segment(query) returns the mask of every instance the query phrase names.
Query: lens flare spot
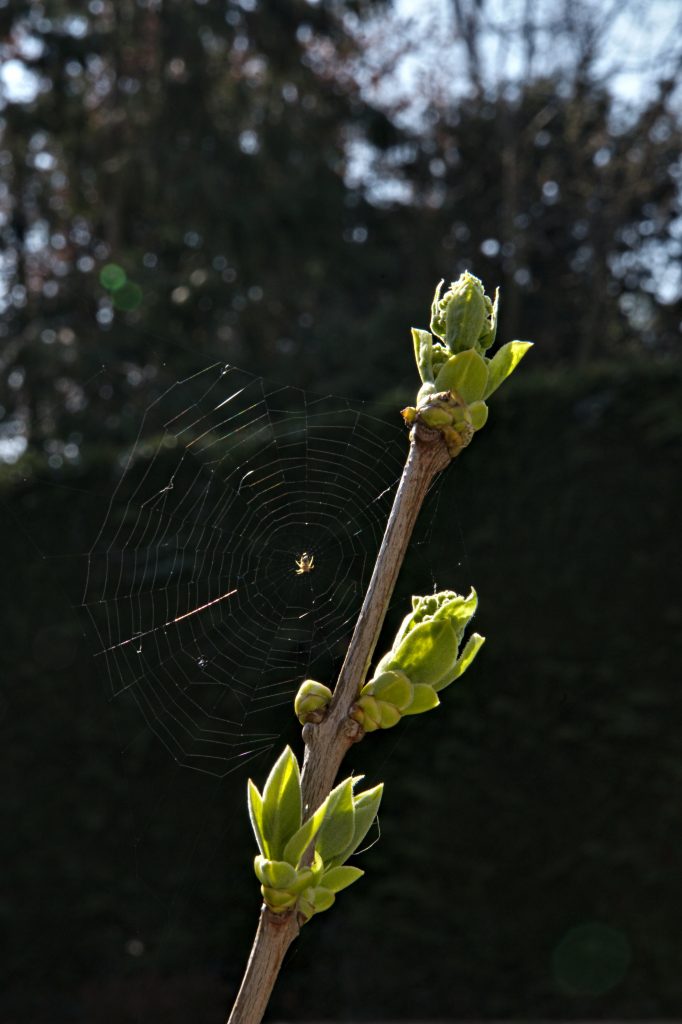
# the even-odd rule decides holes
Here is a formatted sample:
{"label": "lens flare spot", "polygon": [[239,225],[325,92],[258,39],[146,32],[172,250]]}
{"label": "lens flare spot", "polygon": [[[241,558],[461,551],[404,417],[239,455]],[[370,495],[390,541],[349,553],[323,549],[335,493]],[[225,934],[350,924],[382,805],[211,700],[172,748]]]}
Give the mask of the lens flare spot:
{"label": "lens flare spot", "polygon": [[127,281],[127,277],[126,273],[122,267],[113,263],[108,263],[101,268],[99,276],[100,284],[107,290],[114,292],[123,287]]}
{"label": "lens flare spot", "polygon": [[132,311],[138,308],[142,300],[142,290],[140,286],[131,281],[126,281],[122,286],[116,289],[112,297],[113,304],[116,309],[122,311]]}
{"label": "lens flare spot", "polygon": [[565,992],[572,995],[602,995],[617,986],[625,976],[631,960],[631,949],[626,936],[619,930],[598,922],[588,922],[570,929],[560,940],[552,952],[551,969],[556,983]]}

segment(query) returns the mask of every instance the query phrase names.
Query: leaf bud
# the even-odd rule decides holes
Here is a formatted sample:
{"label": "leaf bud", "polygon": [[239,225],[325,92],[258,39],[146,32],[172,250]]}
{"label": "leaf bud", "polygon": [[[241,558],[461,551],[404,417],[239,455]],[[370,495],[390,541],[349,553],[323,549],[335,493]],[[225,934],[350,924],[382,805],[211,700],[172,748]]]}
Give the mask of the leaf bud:
{"label": "leaf bud", "polygon": [[400,710],[408,706],[412,700],[412,684],[404,672],[392,670],[375,675],[363,689],[362,693],[368,693],[382,702],[390,703]]}
{"label": "leaf bud", "polygon": [[367,733],[375,731],[382,727],[382,718],[379,703],[373,696],[367,694],[360,697],[355,703],[351,712],[351,717],[357,721]]}
{"label": "leaf bud", "polygon": [[485,350],[493,342],[496,323],[496,307],[486,294],[481,281],[466,270],[450,287],[446,293],[441,296],[442,283],[437,287],[432,306],[431,331],[444,342],[450,352],[454,354],[477,347],[479,351]]}
{"label": "leaf bud", "polygon": [[[466,597],[450,591],[412,598],[413,610],[403,621],[394,641],[391,651],[380,660],[377,670],[377,676],[400,669],[409,679],[414,691],[422,684],[436,693],[460,676],[473,660],[483,643],[483,638],[475,634],[470,638],[460,658],[459,647],[466,627],[476,611],[478,600],[473,587]],[[413,692],[413,703],[401,709],[403,714],[414,714],[438,703],[428,691]]]}
{"label": "leaf bud", "polygon": [[329,687],[313,680],[305,680],[297,692],[294,702],[295,713],[300,723],[304,725],[308,722],[319,723],[324,717],[328,706],[332,698],[332,692]]}
{"label": "leaf bud", "polygon": [[274,913],[283,913],[295,905],[297,898],[295,895],[283,890],[276,889],[263,885],[261,891],[264,901],[269,909]]}

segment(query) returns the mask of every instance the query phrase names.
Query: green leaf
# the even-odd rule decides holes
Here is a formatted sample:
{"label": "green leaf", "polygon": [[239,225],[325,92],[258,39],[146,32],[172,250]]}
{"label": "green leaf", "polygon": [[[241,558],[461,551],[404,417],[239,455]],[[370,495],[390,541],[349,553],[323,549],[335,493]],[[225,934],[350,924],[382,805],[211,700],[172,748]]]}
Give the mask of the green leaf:
{"label": "green leaf", "polygon": [[342,864],[355,852],[367,835],[376,817],[380,805],[383,792],[383,783],[374,787],[354,797],[355,815],[355,826],[352,840],[349,844],[331,863],[327,863],[327,868],[335,864]]}
{"label": "green leaf", "polygon": [[413,686],[413,702],[403,711],[403,715],[416,715],[430,710],[438,706],[440,702],[438,697],[433,687],[423,684],[417,684]]}
{"label": "green leaf", "polygon": [[454,673],[450,681],[452,682],[461,676],[471,664],[485,641],[484,637],[476,633],[469,638],[465,646],[461,656],[457,662]]}
{"label": "green leaf", "polygon": [[329,796],[327,812],[318,833],[316,844],[316,850],[326,865],[350,844],[355,832],[355,811],[353,797],[353,779],[349,778],[336,787]]}
{"label": "green leaf", "polygon": [[392,649],[388,654],[384,656],[376,667],[375,674],[377,675],[382,671],[386,670],[384,665],[389,663],[393,655],[393,653],[398,647],[403,638],[412,626],[414,613],[418,606],[419,598],[412,597],[413,610],[404,617],[393,642]]}
{"label": "green leaf", "polygon": [[267,780],[263,793],[263,811],[262,818],[264,838],[269,848],[269,855],[276,860],[281,860],[287,841],[300,829],[302,811],[299,767],[296,759],[290,748],[286,747],[274,766]]}
{"label": "green leaf", "polygon": [[480,397],[487,399],[504,381],[514,370],[533,343],[524,341],[513,341],[501,347],[488,364],[488,383],[484,394]]}
{"label": "green leaf", "polygon": [[249,779],[247,786],[247,798],[249,815],[253,831],[260,851],[262,855],[268,856],[270,851],[263,835],[263,801],[260,793],[252,780]]}
{"label": "green leaf", "polygon": [[454,668],[457,659],[458,639],[453,627],[449,622],[441,620],[424,621],[408,632],[393,655],[393,664],[406,674],[413,684],[424,683],[430,685],[441,678]]}
{"label": "green leaf", "polygon": [[476,401],[469,406],[469,410],[471,417],[472,425],[475,431],[479,430],[486,424],[488,417],[488,407],[484,401]]}
{"label": "green leaf", "polygon": [[412,328],[412,335],[416,362],[422,382],[427,383],[433,382],[434,378],[432,363],[432,350],[433,338],[429,331],[415,328]]}
{"label": "green leaf", "polygon": [[450,390],[457,393],[466,404],[483,399],[488,383],[488,368],[484,359],[472,348],[461,352],[449,358],[438,373],[435,382],[435,386],[438,391]]}
{"label": "green leaf", "polygon": [[442,288],[445,280],[442,278],[436,287],[431,306],[431,318],[430,325],[432,333],[444,341],[446,327],[444,315],[441,313],[439,305]]}
{"label": "green leaf", "polygon": [[352,884],[364,875],[365,871],[353,866],[338,866],[332,868],[324,873],[322,877],[322,883],[324,887],[334,893],[338,893]]}
{"label": "green leaf", "polygon": [[283,853],[283,859],[294,866],[298,866],[301,858],[310,844],[317,834],[327,812],[328,798],[317,810],[313,816],[308,819],[286,844]]}

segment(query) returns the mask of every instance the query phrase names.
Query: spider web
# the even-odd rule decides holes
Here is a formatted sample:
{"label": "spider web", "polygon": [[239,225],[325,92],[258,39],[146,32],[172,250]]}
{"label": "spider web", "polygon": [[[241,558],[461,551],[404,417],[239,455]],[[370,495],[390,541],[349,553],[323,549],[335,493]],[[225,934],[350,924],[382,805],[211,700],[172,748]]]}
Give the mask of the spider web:
{"label": "spider web", "polygon": [[[367,586],[405,456],[405,432],[389,426],[344,399],[309,395],[297,388],[274,384],[221,362],[175,384],[147,407],[136,442],[122,461],[121,473],[102,526],[88,554],[83,604],[91,620],[111,697],[131,699],[146,723],[178,763],[222,777],[272,746],[282,730],[282,705],[290,705],[303,678],[312,677],[333,685]],[[314,560],[310,572],[296,572],[303,552]]]}

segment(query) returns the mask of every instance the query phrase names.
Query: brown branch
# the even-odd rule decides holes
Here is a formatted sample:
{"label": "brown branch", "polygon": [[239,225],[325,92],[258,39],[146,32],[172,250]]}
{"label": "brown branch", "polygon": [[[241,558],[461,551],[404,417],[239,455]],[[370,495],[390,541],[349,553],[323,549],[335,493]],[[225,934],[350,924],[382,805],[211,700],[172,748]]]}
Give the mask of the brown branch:
{"label": "brown branch", "polygon": [[[449,464],[451,457],[440,434],[417,424],[411,434],[409,452],[367,592],[337,681],[328,715],[320,724],[304,726],[305,755],[302,777],[303,798],[306,818],[317,809],[331,791],[342,760],[350,746],[363,736],[362,728],[348,715],[365,679],[395,585],[422,503],[434,478]],[[295,911],[277,915],[263,907],[245,975],[227,1024],[259,1024],[281,967],[286,950],[298,934],[299,926]]]}
{"label": "brown branch", "polygon": [[274,914],[264,905],[261,909],[259,922],[246,970],[228,1024],[256,1024],[261,1021],[288,947],[297,935],[299,930],[294,913]]}

